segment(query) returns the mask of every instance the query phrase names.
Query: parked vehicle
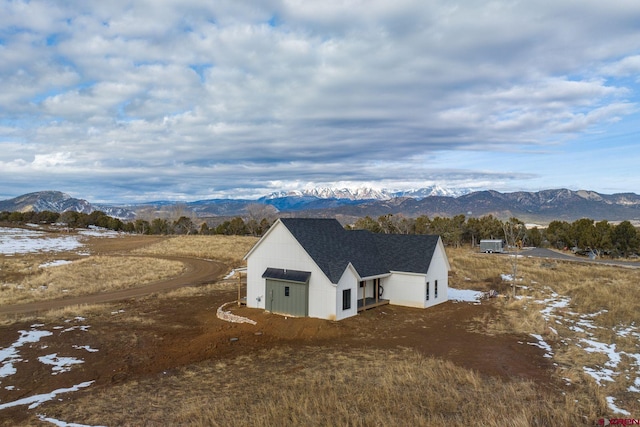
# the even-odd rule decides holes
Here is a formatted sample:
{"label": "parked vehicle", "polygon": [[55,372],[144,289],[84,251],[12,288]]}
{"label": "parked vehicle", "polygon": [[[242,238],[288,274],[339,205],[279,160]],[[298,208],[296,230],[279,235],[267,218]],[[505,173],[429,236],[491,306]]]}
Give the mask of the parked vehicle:
{"label": "parked vehicle", "polygon": [[504,253],[504,240],[488,239],[484,239],[480,241],[480,251],[486,253]]}

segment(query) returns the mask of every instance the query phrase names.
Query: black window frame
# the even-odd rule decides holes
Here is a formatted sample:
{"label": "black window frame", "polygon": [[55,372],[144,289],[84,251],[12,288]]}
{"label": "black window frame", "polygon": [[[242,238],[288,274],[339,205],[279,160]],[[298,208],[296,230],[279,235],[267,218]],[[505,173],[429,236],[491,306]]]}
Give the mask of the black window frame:
{"label": "black window frame", "polygon": [[351,309],[351,288],[347,289],[345,289],[344,288],[342,297],[343,299],[342,304],[342,308],[343,310],[347,310]]}
{"label": "black window frame", "polygon": [[284,295],[285,297],[289,297],[290,295],[290,286],[285,286],[284,289]]}

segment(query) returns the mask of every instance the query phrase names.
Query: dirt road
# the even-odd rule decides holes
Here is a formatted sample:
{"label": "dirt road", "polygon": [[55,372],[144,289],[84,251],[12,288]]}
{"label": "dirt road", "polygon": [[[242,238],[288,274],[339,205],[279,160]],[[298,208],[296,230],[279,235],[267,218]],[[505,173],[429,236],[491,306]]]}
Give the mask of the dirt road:
{"label": "dirt road", "polygon": [[144,256],[151,258],[182,262],[186,266],[186,270],[181,276],[156,282],[143,286],[83,296],[41,301],[24,304],[11,305],[0,307],[0,314],[17,314],[34,313],[76,305],[82,305],[97,304],[139,297],[162,291],[174,289],[186,286],[215,282],[225,273],[227,266],[221,262],[188,257],[164,256]]}
{"label": "dirt road", "polygon": [[613,259],[591,259],[587,257],[579,257],[581,256],[566,253],[562,253],[557,251],[544,248],[534,248],[530,249],[524,250],[519,255],[525,256],[550,259],[553,260],[557,260],[574,262],[593,263],[614,266],[633,268],[640,268],[640,263],[633,261],[628,261]]}

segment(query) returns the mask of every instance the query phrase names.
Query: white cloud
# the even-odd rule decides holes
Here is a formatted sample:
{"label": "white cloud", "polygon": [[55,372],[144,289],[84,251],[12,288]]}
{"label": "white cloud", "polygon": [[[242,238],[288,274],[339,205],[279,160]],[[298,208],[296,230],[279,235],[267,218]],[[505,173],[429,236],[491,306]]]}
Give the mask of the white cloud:
{"label": "white cloud", "polygon": [[604,75],[613,76],[637,76],[640,72],[640,55],[631,55],[624,58],[618,61],[613,63],[607,64],[603,67],[601,71]]}
{"label": "white cloud", "polygon": [[[0,79],[7,89],[0,92],[0,144],[13,144],[0,155],[0,163],[17,168],[39,168],[42,181],[33,180],[34,191],[49,181],[44,171],[55,172],[60,184],[78,187],[78,175],[90,171],[110,186],[129,186],[153,198],[160,187],[168,194],[204,195],[216,187],[239,193],[247,188],[270,187],[264,182],[288,182],[299,186],[320,182],[377,182],[384,186],[438,179],[453,186],[469,182],[492,182],[498,172],[505,182],[526,183],[538,168],[524,164],[510,171],[486,171],[470,166],[464,170],[437,163],[448,152],[529,152],[531,157],[540,157],[538,147],[607,130],[612,123],[632,120],[636,111],[637,89],[630,79],[640,67],[636,24],[640,18],[640,4],[628,1],[604,4],[599,1],[452,3],[443,1],[335,1],[323,2],[277,1],[248,5],[225,1],[208,4],[192,1],[68,3],[5,2],[0,8],[4,18],[0,28]],[[0,170],[0,177],[7,186],[17,179]],[[437,159],[432,163],[417,162],[426,158]]]}
{"label": "white cloud", "polygon": [[71,153],[59,153],[45,154],[36,154],[34,159],[31,164],[35,169],[41,168],[45,168],[58,166],[67,165],[74,163]]}

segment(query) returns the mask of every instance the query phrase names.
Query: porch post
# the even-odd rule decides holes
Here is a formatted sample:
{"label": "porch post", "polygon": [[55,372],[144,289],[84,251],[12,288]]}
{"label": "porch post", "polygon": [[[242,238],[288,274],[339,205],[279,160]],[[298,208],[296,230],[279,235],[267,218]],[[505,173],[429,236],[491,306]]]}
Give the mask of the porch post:
{"label": "porch post", "polygon": [[366,306],[366,280],[364,280],[363,283],[363,299],[362,308],[364,309]]}

